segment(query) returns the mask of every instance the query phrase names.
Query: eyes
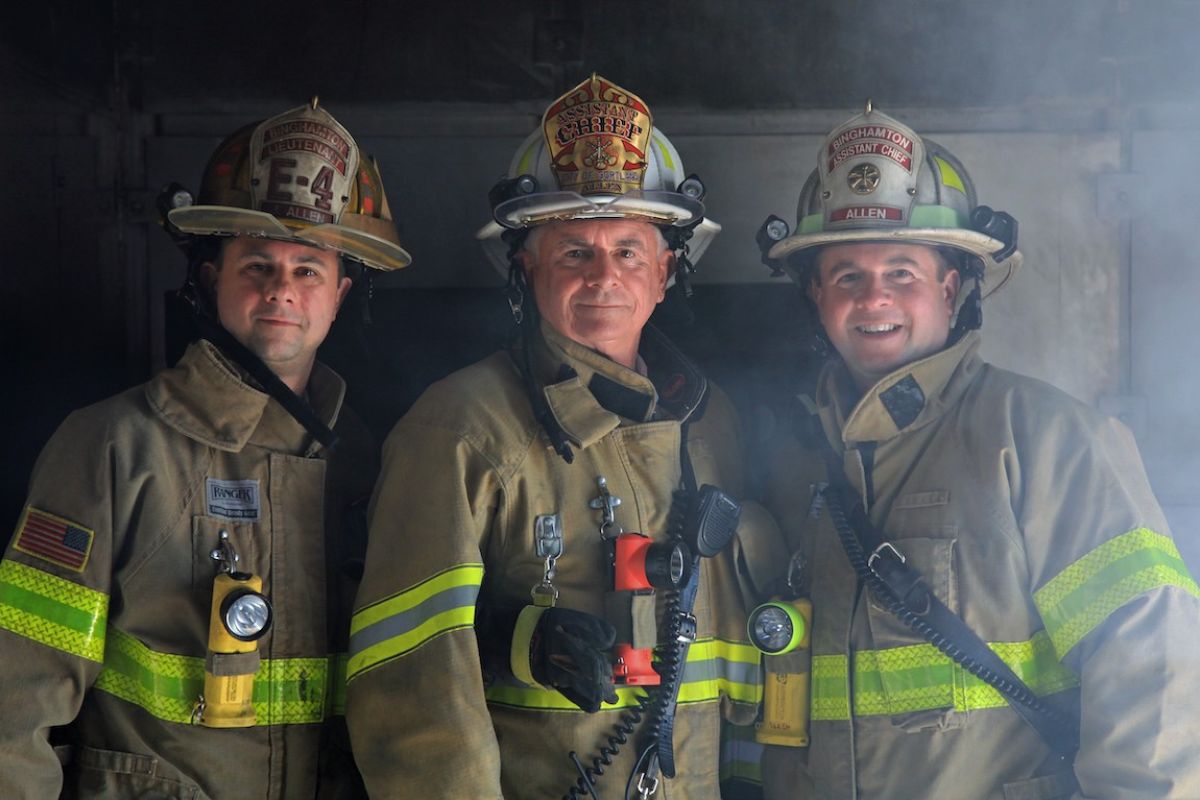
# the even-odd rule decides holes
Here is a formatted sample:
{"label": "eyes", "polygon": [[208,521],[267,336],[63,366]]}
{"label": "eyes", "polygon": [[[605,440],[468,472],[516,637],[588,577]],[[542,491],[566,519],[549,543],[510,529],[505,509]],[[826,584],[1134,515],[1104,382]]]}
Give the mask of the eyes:
{"label": "eyes", "polygon": [[[562,258],[567,261],[576,262],[588,260],[594,256],[594,251],[583,248],[572,248],[562,252]],[[637,262],[645,260],[640,251],[632,248],[619,248],[613,252],[613,257],[624,262]]]}
{"label": "eyes", "polygon": [[[276,265],[268,261],[254,260],[242,264],[241,271],[256,277],[263,277],[273,275],[276,270]],[[291,274],[297,278],[311,279],[321,277],[321,272],[311,266],[305,265],[299,265],[291,269]]]}
{"label": "eyes", "polygon": [[[917,275],[910,269],[906,267],[894,267],[882,273],[882,280],[892,285],[905,285],[917,280]],[[836,275],[833,281],[834,285],[843,288],[854,288],[862,285],[866,278],[866,272],[845,270]]]}

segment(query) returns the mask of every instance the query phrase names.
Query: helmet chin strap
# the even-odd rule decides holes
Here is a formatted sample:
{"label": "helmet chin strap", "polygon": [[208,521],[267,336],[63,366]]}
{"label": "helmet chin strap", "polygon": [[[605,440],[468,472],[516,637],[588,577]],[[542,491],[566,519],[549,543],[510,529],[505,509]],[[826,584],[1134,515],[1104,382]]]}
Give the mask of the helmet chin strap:
{"label": "helmet chin strap", "polygon": [[564,431],[548,407],[541,386],[534,376],[531,351],[533,342],[539,334],[540,320],[532,293],[517,255],[523,244],[527,230],[511,230],[504,233],[504,239],[509,245],[509,275],[505,290],[505,295],[518,328],[518,348],[520,352],[517,362],[534,415],[548,437],[555,452],[568,464],[574,463],[574,455]]}
{"label": "helmet chin strap", "polygon": [[201,336],[209,341],[253,378],[260,388],[276,401],[319,442],[328,449],[334,449],[340,438],[320,419],[310,405],[282,381],[259,357],[231,335],[216,319],[194,277],[194,270],[189,270],[189,276],[179,294],[192,310],[195,323]]}
{"label": "helmet chin strap", "polygon": [[948,339],[947,346],[955,344],[969,331],[979,329],[982,324],[982,295],[980,278],[976,275],[972,279],[972,286],[957,313],[955,324]]}

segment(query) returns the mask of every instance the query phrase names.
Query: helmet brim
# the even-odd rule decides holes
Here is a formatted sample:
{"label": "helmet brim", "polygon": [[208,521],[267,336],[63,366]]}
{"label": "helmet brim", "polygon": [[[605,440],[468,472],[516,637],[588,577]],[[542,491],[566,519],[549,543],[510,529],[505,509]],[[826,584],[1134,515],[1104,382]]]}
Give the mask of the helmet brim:
{"label": "helmet brim", "polygon": [[402,247],[372,234],[337,224],[308,225],[290,219],[287,224],[269,213],[235,207],[197,205],[173,209],[168,214],[168,221],[182,233],[197,236],[247,236],[288,241],[335,250],[367,267],[384,271],[400,269],[411,263],[411,257]]}
{"label": "helmet brim", "polygon": [[791,236],[775,244],[767,254],[771,259],[784,260],[795,253],[814,248],[834,244],[874,242],[895,242],[952,247],[980,257],[984,265],[983,297],[993,294],[1011,279],[1023,262],[1023,255],[1018,250],[998,262],[993,255],[1006,247],[1003,242],[980,232],[963,229],[931,228],[897,228],[893,229],[872,229],[833,231]]}
{"label": "helmet brim", "polygon": [[[509,267],[508,260],[508,246],[501,238],[506,228],[494,220],[485,224],[476,232],[475,237],[481,244],[489,260],[502,276],[507,276]],[[716,235],[722,230],[722,226],[712,219],[704,218],[696,226],[688,243],[688,258],[694,264],[700,259]],[[607,217],[572,218],[575,219],[603,219]],[[626,218],[622,216],[613,218]],[[673,274],[670,281],[674,280]]]}
{"label": "helmet brim", "polygon": [[584,219],[623,218],[643,219],[653,224],[686,226],[704,215],[704,207],[701,201],[676,192],[652,191],[637,191],[619,195],[595,195],[587,196],[567,191],[539,193],[513,198],[498,205],[494,211],[494,218],[499,225],[512,229],[527,228],[548,222]]}

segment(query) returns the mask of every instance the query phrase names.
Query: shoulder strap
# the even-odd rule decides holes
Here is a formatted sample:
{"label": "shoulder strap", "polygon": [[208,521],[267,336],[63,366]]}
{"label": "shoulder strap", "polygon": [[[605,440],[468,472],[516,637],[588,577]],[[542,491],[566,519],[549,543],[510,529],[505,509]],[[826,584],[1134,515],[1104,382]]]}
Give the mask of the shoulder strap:
{"label": "shoulder strap", "polygon": [[903,553],[870,522],[859,503],[850,501],[854,496],[829,443],[825,441],[825,457],[830,484],[823,492],[837,535],[856,573],[888,611],[969,672],[997,690],[1021,718],[1033,728],[1051,749],[1067,762],[1072,761],[1079,745],[1079,730],[1076,722],[1042,701],[962,619],[941,602],[925,583],[920,573],[906,564]]}

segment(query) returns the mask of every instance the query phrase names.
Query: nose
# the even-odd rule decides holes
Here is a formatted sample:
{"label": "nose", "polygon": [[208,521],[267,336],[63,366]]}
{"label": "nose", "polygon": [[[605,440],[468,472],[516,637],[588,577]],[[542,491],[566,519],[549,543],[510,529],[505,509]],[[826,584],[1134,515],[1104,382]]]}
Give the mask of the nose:
{"label": "nose", "polygon": [[613,255],[606,253],[597,253],[588,265],[585,277],[589,286],[600,288],[609,288],[619,284],[620,270],[617,258]]}
{"label": "nose", "polygon": [[876,308],[891,305],[893,298],[892,290],[881,276],[871,275],[865,275],[855,298],[856,304],[863,308]]}
{"label": "nose", "polygon": [[271,271],[270,277],[265,284],[265,295],[267,300],[271,302],[288,303],[294,302],[295,296],[295,288],[294,279],[286,269],[276,269]]}

